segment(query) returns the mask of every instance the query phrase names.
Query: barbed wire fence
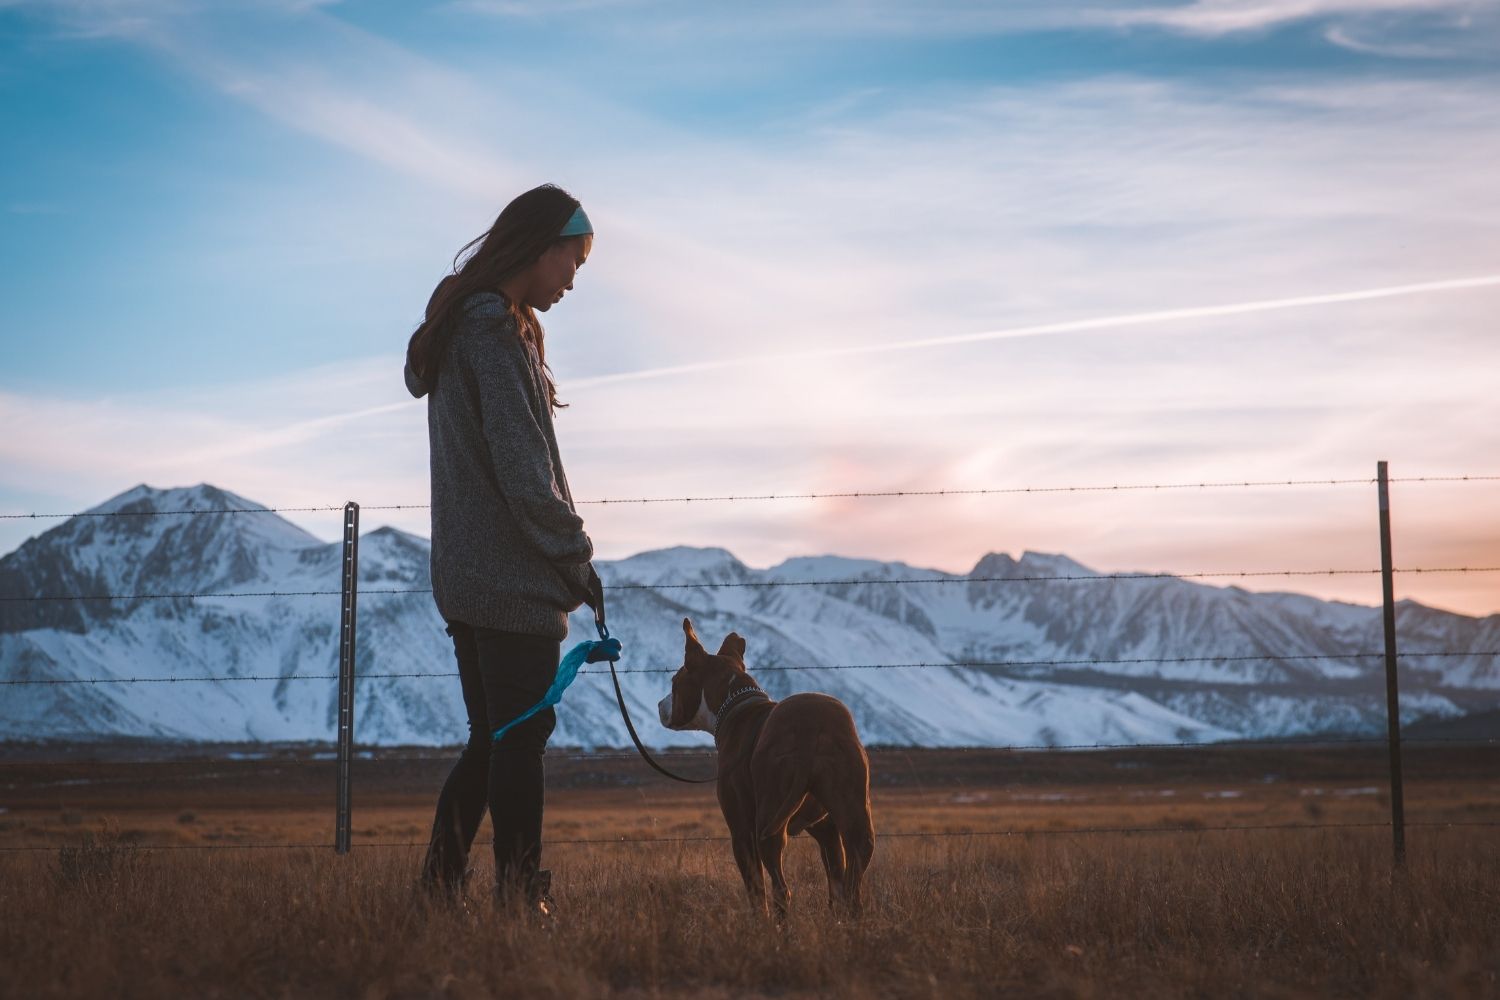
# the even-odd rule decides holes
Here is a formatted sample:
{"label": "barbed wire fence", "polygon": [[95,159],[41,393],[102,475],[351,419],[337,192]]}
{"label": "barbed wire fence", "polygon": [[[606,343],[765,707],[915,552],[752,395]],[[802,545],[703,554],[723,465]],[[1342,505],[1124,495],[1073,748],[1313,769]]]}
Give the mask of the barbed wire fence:
{"label": "barbed wire fence", "polygon": [[[1405,858],[1405,828],[1500,827],[1493,821],[1405,822],[1403,807],[1398,662],[1434,658],[1495,658],[1500,649],[1400,651],[1396,642],[1393,589],[1394,575],[1496,573],[1498,566],[1392,567],[1390,554],[1389,487],[1390,483],[1475,483],[1500,481],[1493,475],[1390,477],[1382,461],[1373,480],[1358,478],[959,489],[583,499],[579,504],[636,505],[827,499],[1133,492],[1281,487],[1377,486],[1382,567],[1149,573],[1069,573],[1044,575],[867,577],[768,581],[618,582],[606,591],[880,587],[1120,582],[1125,581],[1380,576],[1383,590],[1384,649],[1332,653],[943,661],[759,666],[756,673],[835,670],[1022,669],[1202,663],[1303,662],[1380,659],[1385,661],[1388,730],[1386,737],[1308,738],[1165,743],[1053,743],[941,749],[951,751],[1191,750],[1240,746],[1260,747],[1386,745],[1389,751],[1391,820],[1380,823],[1365,822],[1062,828],[887,832],[883,838],[978,838],[1123,834],[1151,835],[1283,831],[1391,829],[1396,864]],[[336,774],[334,851],[343,855],[353,848],[351,817],[358,595],[431,594],[431,587],[358,587],[359,517],[361,510],[428,510],[428,504],[362,505],[352,502],[339,506],[197,508],[193,509],[88,511],[69,514],[0,514],[0,519],[191,516],[343,511],[344,521],[340,590],[0,595],[0,605],[254,598],[340,597],[339,672],[331,674],[184,675],[161,677],[0,677],[0,687],[199,683],[203,684],[336,681],[338,704],[334,754],[323,759],[276,756],[275,765],[333,766]],[[548,839],[548,846],[658,845],[725,841],[725,836]],[[328,848],[328,843],[141,844],[159,850],[256,850]],[[358,679],[455,678],[456,671],[364,672]],[[632,759],[633,753],[606,751],[553,753],[548,757],[592,761]],[[1429,737],[1404,742],[1426,744],[1494,744],[1496,740]],[[0,846],[0,853],[52,851],[57,845]],[[427,845],[413,842],[368,842],[359,848],[413,848]],[[163,759],[114,760],[115,767],[175,763]],[[713,756],[713,749],[674,751],[676,757]],[[673,668],[632,668],[620,673],[671,673]],[[433,758],[382,755],[377,761],[428,760]],[[28,763],[76,766],[86,762],[60,760]],[[585,669],[583,673],[607,677],[607,671]]]}

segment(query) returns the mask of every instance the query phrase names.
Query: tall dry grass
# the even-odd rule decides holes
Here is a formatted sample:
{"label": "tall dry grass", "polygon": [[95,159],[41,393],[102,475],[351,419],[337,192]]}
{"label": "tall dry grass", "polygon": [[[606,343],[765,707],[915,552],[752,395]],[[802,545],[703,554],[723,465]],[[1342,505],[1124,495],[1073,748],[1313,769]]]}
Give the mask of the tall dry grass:
{"label": "tall dry grass", "polygon": [[749,910],[723,843],[551,849],[560,917],[550,928],[494,907],[478,892],[469,911],[430,906],[412,890],[417,851],[365,849],[343,858],[324,851],[146,851],[105,838],[61,854],[11,855],[0,861],[0,991],[9,996],[664,997],[772,996],[921,997],[1049,996],[1256,997],[1339,996],[1441,997],[1500,996],[1500,854],[1494,829],[1413,830],[1405,872],[1393,877],[1388,834],[1380,830],[883,840],[870,873],[867,914],[858,922],[838,923],[824,907],[822,876],[810,843],[800,837],[789,856],[795,897],[789,923],[781,930]]}

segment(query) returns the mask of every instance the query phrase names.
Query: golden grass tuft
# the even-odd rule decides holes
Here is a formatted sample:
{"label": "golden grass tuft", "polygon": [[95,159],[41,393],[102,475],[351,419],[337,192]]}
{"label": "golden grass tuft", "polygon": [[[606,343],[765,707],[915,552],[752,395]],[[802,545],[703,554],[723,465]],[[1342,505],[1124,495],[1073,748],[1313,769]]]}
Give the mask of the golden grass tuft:
{"label": "golden grass tuft", "polygon": [[[7,956],[7,992],[18,996],[347,996],[356,997],[581,996],[994,996],[1500,996],[1500,856],[1491,830],[1425,830],[1401,875],[1392,876],[1388,840],[1382,831],[1223,833],[885,841],[870,874],[868,913],[858,922],[838,922],[826,910],[821,872],[809,843],[791,852],[794,909],[784,930],[751,912],[722,844],[579,847],[551,852],[560,917],[549,927],[492,905],[481,888],[471,892],[468,909],[434,906],[413,889],[418,851],[366,849],[342,858],[323,851],[155,851],[98,842],[78,853],[28,855],[8,863],[0,909],[0,952]],[[490,877],[482,861],[476,887]]]}

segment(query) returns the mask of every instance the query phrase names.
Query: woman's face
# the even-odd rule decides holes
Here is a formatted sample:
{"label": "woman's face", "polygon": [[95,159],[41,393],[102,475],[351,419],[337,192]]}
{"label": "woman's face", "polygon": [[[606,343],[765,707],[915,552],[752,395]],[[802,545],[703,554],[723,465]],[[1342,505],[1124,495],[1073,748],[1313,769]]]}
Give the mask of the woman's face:
{"label": "woman's face", "polygon": [[526,301],[532,308],[540,312],[546,312],[572,288],[576,272],[586,261],[592,247],[592,235],[585,235],[560,241],[545,251],[533,266],[532,279]]}

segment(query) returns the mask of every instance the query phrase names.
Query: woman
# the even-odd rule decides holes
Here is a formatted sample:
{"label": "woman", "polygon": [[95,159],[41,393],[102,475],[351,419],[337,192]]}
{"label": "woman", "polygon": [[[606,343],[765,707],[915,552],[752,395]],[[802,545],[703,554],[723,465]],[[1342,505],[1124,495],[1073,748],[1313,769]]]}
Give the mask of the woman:
{"label": "woman", "polygon": [[431,574],[435,601],[454,643],[470,732],[468,743],[442,788],[422,876],[422,884],[445,894],[461,894],[469,850],[487,803],[493,827],[497,894],[548,912],[548,873],[540,871],[544,748],[556,722],[552,709],[543,710],[493,741],[492,733],[540,701],[555,676],[569,612],[583,603],[599,607],[601,587],[591,564],[593,550],[569,491],[553,429],[552,415],[561,405],[545,357],[543,329],[536,316],[562,299],[591,250],[593,230],[578,201],[556,186],[544,185],[516,197],[489,230],[458,253],[452,274],[440,281],[408,346],[405,379],[414,397],[428,396],[432,510]]}

